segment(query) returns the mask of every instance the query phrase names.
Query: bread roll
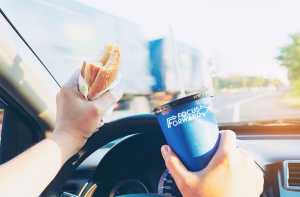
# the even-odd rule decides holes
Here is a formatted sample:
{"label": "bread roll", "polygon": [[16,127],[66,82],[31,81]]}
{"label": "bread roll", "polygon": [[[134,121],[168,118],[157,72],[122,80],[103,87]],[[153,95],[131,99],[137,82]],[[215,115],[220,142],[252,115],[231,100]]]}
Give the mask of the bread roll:
{"label": "bread roll", "polygon": [[[82,91],[82,93],[87,99],[92,100],[104,91],[108,89],[109,89],[110,85],[115,81],[118,75],[118,73],[120,62],[120,51],[119,47],[111,44],[110,44],[106,46],[104,53],[99,63],[94,64],[88,63],[88,64],[84,62],[83,65],[81,69],[81,75],[85,82],[88,87],[87,88],[87,92],[83,93]],[[79,88],[80,90],[85,88]]]}

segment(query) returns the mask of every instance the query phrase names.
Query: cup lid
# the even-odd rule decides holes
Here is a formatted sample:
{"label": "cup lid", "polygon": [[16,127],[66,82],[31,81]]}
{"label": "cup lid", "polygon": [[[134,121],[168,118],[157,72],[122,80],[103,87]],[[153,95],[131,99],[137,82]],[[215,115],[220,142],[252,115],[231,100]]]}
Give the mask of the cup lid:
{"label": "cup lid", "polygon": [[176,106],[181,105],[190,101],[198,100],[199,99],[205,97],[210,97],[208,91],[203,91],[184,97],[171,101],[165,104],[158,107],[154,108],[153,112],[156,114],[158,114],[164,111],[171,109],[171,108]]}

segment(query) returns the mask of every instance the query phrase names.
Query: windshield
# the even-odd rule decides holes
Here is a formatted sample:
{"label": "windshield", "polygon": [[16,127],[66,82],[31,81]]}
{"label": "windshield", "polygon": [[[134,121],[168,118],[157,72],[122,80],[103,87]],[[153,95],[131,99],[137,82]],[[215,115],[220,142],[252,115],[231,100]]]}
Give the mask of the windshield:
{"label": "windshield", "polygon": [[219,122],[233,122],[284,119],[300,119],[300,14],[298,10],[300,2],[291,0],[250,0],[246,1],[232,0],[219,1],[213,0],[194,1],[190,0],[182,1],[160,0],[144,1],[134,0],[120,1],[112,0],[108,1],[86,0],[79,1],[43,0],[28,0],[24,1],[10,0],[4,0],[2,8],[28,42],[61,84],[84,62],[97,59],[103,50],[104,45],[112,42],[120,45],[122,61],[121,73],[125,94],[113,113],[112,119],[140,113],[149,113],[153,108],[176,98],[184,92],[188,94],[207,89],[213,96],[214,106]]}

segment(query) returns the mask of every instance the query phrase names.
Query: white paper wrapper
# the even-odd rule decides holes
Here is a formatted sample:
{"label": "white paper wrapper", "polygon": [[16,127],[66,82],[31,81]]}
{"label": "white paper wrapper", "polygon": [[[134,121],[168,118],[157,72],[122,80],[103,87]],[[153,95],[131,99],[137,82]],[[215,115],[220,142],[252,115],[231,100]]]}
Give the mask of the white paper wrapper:
{"label": "white paper wrapper", "polygon": [[[80,92],[84,97],[85,99],[89,99],[86,97],[88,96],[89,88],[88,84],[84,78],[83,78],[81,74],[80,73],[78,80],[78,88]],[[114,80],[112,84],[105,89],[98,93],[95,97],[91,98],[90,99],[90,100],[94,100],[101,96],[102,95],[109,90],[113,88],[120,82],[121,78],[121,77],[119,74],[115,80]]]}
{"label": "white paper wrapper", "polygon": [[85,98],[86,99],[87,99],[89,88],[87,83],[83,77],[82,76],[80,72],[78,80],[78,88],[80,92]]}

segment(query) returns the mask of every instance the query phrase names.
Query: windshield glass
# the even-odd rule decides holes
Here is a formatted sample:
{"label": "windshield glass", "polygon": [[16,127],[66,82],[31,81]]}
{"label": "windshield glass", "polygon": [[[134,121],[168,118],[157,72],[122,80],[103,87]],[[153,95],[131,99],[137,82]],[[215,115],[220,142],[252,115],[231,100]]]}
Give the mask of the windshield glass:
{"label": "windshield glass", "polygon": [[300,119],[300,14],[298,10],[300,2],[291,0],[251,0],[247,1],[231,0],[220,1],[212,0],[194,1],[190,0],[182,1],[160,0],[144,1],[133,0],[121,1],[112,0],[108,1],[86,0],[79,1],[43,0],[29,0],[25,1],[5,0],[1,7],[61,84],[85,61],[98,59],[105,44],[113,42],[120,46],[122,62],[121,73],[125,94],[113,113],[112,119],[118,118],[134,114],[149,113],[153,108],[178,97],[181,91],[189,94],[206,88],[214,97],[214,106],[219,122],[233,122],[284,119]]}

